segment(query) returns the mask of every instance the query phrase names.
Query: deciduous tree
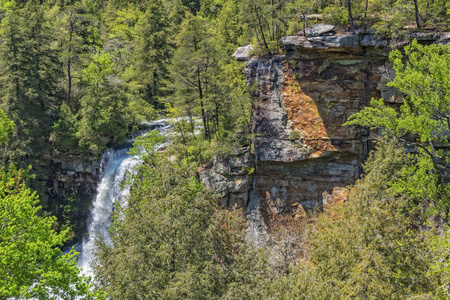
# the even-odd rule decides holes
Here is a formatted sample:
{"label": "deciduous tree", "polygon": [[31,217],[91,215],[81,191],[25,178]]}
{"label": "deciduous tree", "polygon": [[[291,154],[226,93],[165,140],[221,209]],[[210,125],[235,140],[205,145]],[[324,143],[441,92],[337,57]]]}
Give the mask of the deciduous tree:
{"label": "deciduous tree", "polygon": [[404,170],[404,180],[397,186],[399,194],[408,194],[415,197],[417,201],[432,200],[438,205],[439,209],[447,219],[450,208],[450,194],[446,183],[449,178],[447,164],[449,163],[447,147],[449,146],[450,120],[450,77],[447,71],[450,64],[450,47],[441,45],[423,46],[414,41],[412,45],[405,47],[405,58],[398,50],[391,53],[391,60],[393,61],[396,74],[395,79],[387,85],[398,88],[405,95],[404,102],[401,106],[399,111],[384,103],[383,99],[378,100],[372,99],[371,106],[350,117],[348,124],[355,124],[365,126],[374,130],[381,129],[383,134],[393,137],[399,142],[413,151],[412,156],[414,163]]}
{"label": "deciduous tree", "polygon": [[7,299],[11,297],[42,299],[51,299],[58,296],[63,299],[104,299],[102,293],[91,293],[88,279],[79,274],[80,270],[76,264],[76,254],[73,250],[65,254],[59,248],[67,238],[68,229],[59,233],[55,232],[53,228],[56,218],[39,216],[41,209],[37,195],[25,186],[24,179],[27,173],[11,166],[7,172],[0,169],[0,299]]}

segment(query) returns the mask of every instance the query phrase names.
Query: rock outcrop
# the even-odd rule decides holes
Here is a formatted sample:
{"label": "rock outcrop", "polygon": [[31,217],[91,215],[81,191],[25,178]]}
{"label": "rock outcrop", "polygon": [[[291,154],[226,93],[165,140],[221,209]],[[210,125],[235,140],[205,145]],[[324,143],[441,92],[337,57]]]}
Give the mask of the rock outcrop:
{"label": "rock outcrop", "polygon": [[[228,204],[247,206],[250,217],[257,210],[264,216],[273,213],[294,212],[297,208],[308,209],[325,206],[330,203],[345,201],[348,191],[345,187],[354,183],[360,175],[362,162],[369,150],[368,133],[360,128],[343,126],[349,116],[367,106],[372,98],[383,98],[394,105],[402,102],[402,93],[386,85],[395,75],[388,59],[389,52],[394,48],[402,47],[414,38],[425,43],[447,43],[450,38],[449,34],[411,34],[407,39],[393,43],[365,33],[326,35],[312,37],[290,36],[281,38],[284,54],[265,58],[255,58],[247,61],[245,71],[248,85],[255,86],[253,95],[259,102],[253,107],[252,130],[254,135],[253,148],[248,154],[241,153],[237,156],[215,161],[211,167],[201,173],[202,180],[213,189],[220,192]],[[253,170],[245,174],[244,170]]]}

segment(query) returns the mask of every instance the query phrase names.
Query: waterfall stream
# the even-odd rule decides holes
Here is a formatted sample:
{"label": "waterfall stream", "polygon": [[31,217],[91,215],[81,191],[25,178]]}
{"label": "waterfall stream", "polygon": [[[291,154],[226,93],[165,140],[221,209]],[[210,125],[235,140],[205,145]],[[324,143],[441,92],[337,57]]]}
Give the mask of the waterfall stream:
{"label": "waterfall stream", "polygon": [[[77,249],[80,253],[78,260],[84,274],[89,276],[93,276],[93,268],[92,264],[95,257],[94,250],[96,238],[100,238],[107,243],[110,242],[108,230],[111,224],[111,218],[115,205],[118,204],[123,207],[127,206],[128,197],[130,190],[129,186],[122,186],[122,183],[129,173],[135,171],[135,166],[139,164],[138,156],[132,156],[128,154],[129,148],[132,144],[132,140],[114,149],[109,149],[104,153],[101,163],[101,178],[98,184],[96,194],[93,200],[87,222],[88,226],[87,236],[83,238],[82,246]],[[162,119],[156,121],[145,123],[145,129],[139,132],[138,135],[142,135],[153,130],[159,130],[163,136],[171,127],[166,119]]]}

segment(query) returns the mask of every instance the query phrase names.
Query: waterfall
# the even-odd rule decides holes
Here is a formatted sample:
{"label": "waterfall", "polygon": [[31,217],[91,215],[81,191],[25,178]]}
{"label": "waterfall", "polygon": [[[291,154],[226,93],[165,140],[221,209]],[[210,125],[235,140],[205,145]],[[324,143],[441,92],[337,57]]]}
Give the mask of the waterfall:
{"label": "waterfall", "polygon": [[[96,238],[100,238],[107,243],[110,242],[108,230],[111,224],[111,216],[113,212],[115,204],[119,204],[122,207],[126,207],[130,190],[129,186],[122,187],[122,183],[129,173],[135,171],[135,167],[140,163],[138,157],[129,155],[128,151],[133,141],[128,141],[127,143],[114,149],[108,149],[104,154],[101,161],[101,166],[102,174],[97,187],[96,194],[93,200],[87,222],[88,226],[87,236],[84,237],[81,248],[77,249],[80,253],[78,260],[84,274],[89,276],[93,275],[92,263],[95,258],[94,252],[95,242]],[[146,128],[137,134],[142,135],[152,130],[158,130],[164,135],[171,127],[166,119],[163,119],[142,124]]]}

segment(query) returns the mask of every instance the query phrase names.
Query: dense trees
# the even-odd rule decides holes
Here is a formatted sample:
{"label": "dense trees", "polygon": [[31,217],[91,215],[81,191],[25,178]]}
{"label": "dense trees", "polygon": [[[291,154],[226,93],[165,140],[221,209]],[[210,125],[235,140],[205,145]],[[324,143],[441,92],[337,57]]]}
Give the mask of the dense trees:
{"label": "dense trees", "polygon": [[[0,169],[0,220],[1,224],[0,237],[0,299],[20,298],[47,299],[58,297],[65,299],[104,299],[103,292],[91,293],[88,279],[79,274],[80,271],[76,264],[76,257],[77,253],[73,251],[63,254],[59,247],[68,239],[68,229],[58,233],[54,229],[56,217],[39,217],[42,208],[39,204],[38,195],[25,186],[25,179],[29,176],[27,171],[19,170],[11,164],[7,171]],[[0,145],[5,142],[7,136],[13,129],[14,123],[7,119],[0,108],[0,128],[3,132],[0,136]]]}
{"label": "dense trees", "polygon": [[[109,144],[123,142],[139,122],[163,114],[174,117],[174,134],[164,153],[154,154],[155,142],[162,139],[153,134],[137,142],[147,150],[132,189],[129,208],[118,208],[112,231],[112,245],[101,241],[97,271],[99,287],[106,290],[112,299],[146,298],[227,299],[278,298],[283,299],[398,298],[429,293],[445,299],[449,280],[448,259],[448,233],[430,240],[418,230],[422,205],[448,221],[450,211],[448,162],[449,102],[449,48],[440,46],[423,47],[415,43],[405,49],[405,57],[397,51],[391,54],[397,76],[392,84],[407,96],[399,111],[379,100],[351,118],[349,123],[368,127],[394,139],[399,145],[379,143],[379,149],[365,166],[366,175],[352,190],[348,203],[337,206],[319,217],[315,225],[292,229],[291,235],[302,231],[302,243],[288,242],[279,235],[271,251],[282,251],[283,266],[273,266],[262,251],[250,250],[243,237],[244,219],[241,211],[227,211],[220,207],[216,196],[201,185],[195,175],[197,164],[209,161],[214,153],[229,152],[243,146],[251,148],[250,130],[251,102],[241,65],[230,57],[237,46],[253,44],[257,55],[279,54],[279,38],[306,28],[308,14],[321,13],[325,21],[352,30],[360,27],[375,28],[379,34],[392,38],[404,33],[406,26],[444,29],[449,27],[450,2],[446,0],[357,0],[331,1],[289,0],[214,1],[204,0],[4,1],[0,4],[0,293],[0,297],[50,297],[49,292],[70,299],[78,295],[93,297],[85,278],[78,276],[73,252],[63,255],[58,247],[68,239],[62,215],[73,221],[69,211],[81,211],[62,204],[81,205],[67,193],[54,188],[56,165],[68,155],[99,157]],[[11,162],[24,169],[32,163],[31,176],[10,166]],[[40,197],[25,186],[25,182],[36,190]],[[406,147],[410,153],[406,155],[400,146]],[[287,239],[297,239],[286,233]]]}
{"label": "dense trees", "polygon": [[10,134],[13,129],[15,125],[12,121],[8,119],[3,111],[3,110],[0,109],[0,144],[5,142],[7,140],[7,136]]}
{"label": "dense trees", "polygon": [[[38,155],[44,152],[41,141],[49,134],[51,127],[50,112],[55,109],[56,97],[58,93],[57,80],[61,73],[59,60],[56,52],[52,45],[53,36],[46,20],[44,8],[30,1],[23,8],[13,7],[3,20],[1,26],[3,42],[0,50],[1,54],[0,65],[1,71],[0,84],[2,88],[0,96],[2,106],[10,119],[16,123],[14,138],[10,140],[9,150],[3,156],[3,163],[11,161],[16,162],[23,160],[23,156],[32,152]],[[25,22],[28,26],[24,27]]]}
{"label": "dense trees", "polygon": [[180,157],[170,159],[168,154],[154,153],[155,145],[163,140],[156,133],[139,140],[136,146],[143,147],[143,165],[139,167],[139,175],[134,176],[134,187],[131,192],[127,209],[117,212],[112,228],[111,242],[101,241],[99,253],[99,263],[96,269],[96,277],[101,285],[113,299],[218,299],[237,295],[241,298],[249,298],[252,294],[264,267],[258,251],[250,251],[244,240],[244,221],[241,211],[229,212],[218,206],[219,200],[212,192],[205,189],[195,176],[195,165]]}
{"label": "dense trees", "polygon": [[407,296],[425,293],[435,288],[435,278],[427,276],[430,259],[429,251],[420,234],[417,220],[411,216],[408,205],[407,196],[395,197],[390,185],[399,176],[407,158],[400,147],[390,144],[381,145],[364,167],[366,174],[363,179],[357,182],[350,194],[348,202],[334,206],[320,217],[315,227],[311,230],[308,247],[309,263],[300,267],[285,283],[296,286],[283,293],[282,299],[340,299],[345,298],[384,299],[400,299]]}
{"label": "dense trees", "polygon": [[142,83],[142,91],[144,99],[149,103],[158,106],[161,102],[160,98],[163,94],[164,89],[168,78],[168,65],[172,50],[172,46],[169,42],[170,35],[170,25],[168,16],[162,1],[154,0],[149,2],[146,11],[137,24],[137,31],[138,41],[135,51],[135,59],[134,63],[136,70],[136,80]]}

